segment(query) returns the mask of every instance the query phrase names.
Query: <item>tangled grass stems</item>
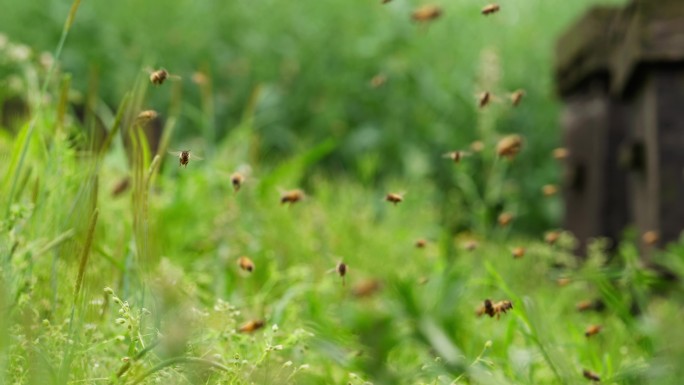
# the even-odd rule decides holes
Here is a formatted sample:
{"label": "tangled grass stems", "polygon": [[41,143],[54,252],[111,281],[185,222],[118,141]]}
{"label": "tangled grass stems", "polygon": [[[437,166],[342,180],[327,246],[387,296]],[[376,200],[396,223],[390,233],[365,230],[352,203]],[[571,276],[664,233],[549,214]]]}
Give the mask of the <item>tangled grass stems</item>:
{"label": "tangled grass stems", "polygon": [[142,374],[133,381],[132,385],[136,385],[141,383],[148,377],[161,370],[173,365],[182,363],[191,364],[198,364],[207,366],[213,368],[218,369],[227,373],[232,372],[229,368],[223,365],[216,362],[200,358],[190,357],[175,357],[162,362],[161,362]]}

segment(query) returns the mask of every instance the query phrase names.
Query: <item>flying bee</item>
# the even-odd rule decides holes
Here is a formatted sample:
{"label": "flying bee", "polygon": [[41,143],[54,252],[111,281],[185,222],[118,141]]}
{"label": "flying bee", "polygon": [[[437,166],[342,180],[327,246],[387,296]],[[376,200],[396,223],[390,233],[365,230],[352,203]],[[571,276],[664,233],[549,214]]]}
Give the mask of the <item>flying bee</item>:
{"label": "flying bee", "polygon": [[558,188],[556,185],[552,184],[547,184],[542,187],[542,192],[544,196],[549,197],[556,195],[558,192]]}
{"label": "flying bee", "polygon": [[522,146],[522,139],[520,135],[515,134],[504,137],[500,140],[497,145],[497,155],[501,157],[505,157],[510,160],[514,158],[520,151]]}
{"label": "flying bee", "polygon": [[658,243],[660,237],[658,232],[653,230],[649,230],[651,231],[646,231],[642,236],[642,240],[646,246],[652,246]]}
{"label": "flying bee", "polygon": [[156,111],[152,110],[144,110],[138,114],[137,119],[138,120],[142,122],[146,122],[153,119],[156,119],[159,115]]}
{"label": "flying bee", "polygon": [[576,310],[580,312],[583,312],[592,310],[600,312],[601,311],[605,308],[605,304],[599,299],[595,299],[597,300],[583,300],[577,303],[576,306]]}
{"label": "flying bee", "polygon": [[570,152],[566,148],[560,147],[553,150],[552,153],[553,158],[557,160],[563,160],[567,158],[568,158]]}
{"label": "flying bee", "polygon": [[592,380],[590,381],[600,382],[600,376],[597,374],[589,370],[585,369],[583,371],[583,376],[587,379]]}
{"label": "flying bee", "polygon": [[546,243],[550,245],[554,245],[556,243],[560,236],[560,232],[558,231],[550,231],[545,234],[545,235],[544,239]]}
{"label": "flying bee", "polygon": [[396,206],[396,205],[404,200],[403,195],[405,194],[401,193],[388,193],[385,198],[385,200],[392,203]]}
{"label": "flying bee", "polygon": [[427,242],[426,240],[421,238],[421,239],[416,240],[415,245],[415,247],[420,249],[425,248],[426,244],[427,246]]}
{"label": "flying bee", "polygon": [[382,2],[382,4],[386,4],[392,1],[393,0],[382,0],[381,4]]}
{"label": "flying bee", "polygon": [[297,190],[292,190],[284,192],[281,195],[280,201],[282,205],[283,204],[287,203],[291,205],[302,200],[304,198],[304,194],[302,190],[296,189]]}
{"label": "flying bee", "polygon": [[238,266],[244,271],[246,271],[250,273],[254,271],[255,267],[254,263],[250,258],[245,256],[241,256],[238,260]]}
{"label": "flying bee", "polygon": [[336,267],[336,271],[340,276],[342,279],[342,285],[345,286],[345,278],[347,271],[347,265],[343,262],[339,262]]}
{"label": "flying bee", "polygon": [[492,317],[496,316],[499,320],[501,313],[505,314],[509,310],[513,308],[511,301],[505,300],[500,301],[495,303],[489,299],[485,299],[483,306],[479,307],[475,314],[478,316],[482,316],[484,313]]}
{"label": "flying bee", "polygon": [[357,283],[352,289],[352,293],[355,297],[360,298],[364,298],[369,297],[381,290],[382,286],[381,282],[376,279],[367,279]]}
{"label": "flying bee", "polygon": [[471,240],[466,242],[465,241],[464,247],[467,251],[471,251],[475,250],[478,246],[478,242],[473,240]]}
{"label": "flying bee", "polygon": [[498,224],[502,227],[505,227],[509,225],[512,221],[514,218],[513,214],[512,214],[508,212],[502,212],[498,217],[497,222],[498,220]]}
{"label": "flying bee", "polygon": [[559,287],[563,287],[566,286],[571,283],[571,279],[568,277],[559,277],[556,281],[556,282]]}
{"label": "flying bee", "polygon": [[257,319],[259,320],[251,320],[243,324],[238,330],[239,332],[244,333],[251,333],[257,330],[262,328],[265,324],[264,320]]}
{"label": "flying bee", "polygon": [[387,80],[387,76],[381,73],[380,73],[376,75],[370,80],[370,86],[375,89],[380,87],[384,85],[385,84]]}
{"label": "flying bee", "polygon": [[485,6],[481,11],[481,13],[484,15],[489,15],[497,12],[500,10],[500,6],[497,4],[492,4]]}
{"label": "flying bee", "polygon": [[112,197],[116,197],[125,192],[130,186],[130,181],[131,181],[130,177],[123,177],[114,187],[111,193]]}
{"label": "flying bee", "polygon": [[585,333],[584,333],[587,338],[593,336],[597,334],[602,330],[602,326],[600,325],[591,325],[586,328]]}
{"label": "flying bee", "polygon": [[510,96],[511,102],[514,107],[517,107],[520,103],[525,95],[525,91],[523,90],[515,90]]}
{"label": "flying bee", "polygon": [[179,167],[182,166],[187,167],[188,164],[191,159],[196,160],[201,160],[203,159],[195,155],[192,155],[190,150],[184,150],[182,151],[169,151],[169,154],[180,157],[179,158]]}
{"label": "flying bee", "polygon": [[162,68],[156,70],[147,70],[150,72],[149,81],[154,85],[160,85],[164,83],[168,79],[180,79],[180,77],[175,75],[171,75],[166,69]]}
{"label": "flying bee", "polygon": [[440,17],[442,13],[442,9],[440,7],[433,5],[425,5],[418,8],[412,13],[412,20],[419,22],[427,22],[432,21]]}
{"label": "flying bee", "polygon": [[444,158],[451,159],[454,163],[458,163],[465,157],[470,155],[470,153],[462,151],[456,150],[458,151],[453,151],[446,153],[441,156]]}
{"label": "flying bee", "polygon": [[481,152],[483,149],[484,151],[484,144],[482,141],[478,140],[473,142],[470,145],[470,149],[474,152]]}
{"label": "flying bee", "polygon": [[491,93],[487,91],[485,91],[478,96],[478,104],[479,108],[483,108],[489,104],[492,98]]}
{"label": "flying bee", "polygon": [[523,247],[517,247],[512,250],[512,256],[516,259],[518,259],[523,258],[526,252],[526,249]]}
{"label": "flying bee", "polygon": [[243,174],[239,172],[234,172],[230,177],[231,183],[236,193],[240,190],[241,187],[244,182],[245,178]]}

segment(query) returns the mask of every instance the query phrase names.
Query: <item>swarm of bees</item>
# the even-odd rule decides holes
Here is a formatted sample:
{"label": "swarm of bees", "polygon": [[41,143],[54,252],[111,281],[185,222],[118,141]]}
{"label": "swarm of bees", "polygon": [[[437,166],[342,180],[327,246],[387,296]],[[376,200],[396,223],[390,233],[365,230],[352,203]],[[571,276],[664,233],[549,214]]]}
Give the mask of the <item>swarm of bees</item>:
{"label": "swarm of bees", "polygon": [[499,302],[493,302],[489,299],[485,299],[484,303],[476,312],[476,316],[481,316],[485,314],[491,317],[496,316],[498,320],[501,315],[507,313],[507,311],[513,308],[511,301],[507,300],[497,301]]}

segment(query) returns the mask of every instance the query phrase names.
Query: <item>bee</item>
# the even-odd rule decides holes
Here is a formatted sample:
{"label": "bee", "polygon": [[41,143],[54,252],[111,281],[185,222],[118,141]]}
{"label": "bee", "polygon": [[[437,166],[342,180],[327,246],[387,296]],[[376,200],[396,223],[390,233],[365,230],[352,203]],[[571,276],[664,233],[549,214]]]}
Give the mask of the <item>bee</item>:
{"label": "bee", "polygon": [[480,151],[484,150],[484,143],[481,141],[478,140],[473,142],[470,145],[470,149],[474,152],[482,152]]}
{"label": "bee", "polygon": [[202,160],[203,159],[195,155],[192,155],[190,150],[184,150],[182,151],[169,151],[169,154],[180,157],[179,158],[179,167],[182,166],[187,167],[188,163],[189,163],[190,159],[198,160]]}
{"label": "bee", "polygon": [[446,153],[441,156],[444,158],[451,159],[454,163],[458,163],[465,157],[470,155],[470,153],[462,151],[453,151]]}
{"label": "bee", "polygon": [[576,306],[576,310],[580,312],[591,311],[589,310],[601,311],[603,310],[605,306],[603,302],[599,299],[595,299],[597,300],[583,300],[577,303]]}
{"label": "bee", "polygon": [[548,197],[556,195],[558,192],[558,188],[556,185],[552,184],[547,184],[542,187],[542,192],[544,196]]}
{"label": "bee", "polygon": [[392,1],[393,0],[382,0],[381,2],[382,4],[386,4]]}
{"label": "bee", "polygon": [[467,251],[471,251],[475,250],[478,246],[478,242],[473,240],[471,240],[466,242],[465,241],[464,247]]}
{"label": "bee", "polygon": [[168,70],[161,68],[157,70],[147,70],[150,72],[149,81],[154,85],[160,85],[164,83],[168,79],[180,79],[180,77],[173,75],[169,74]]}
{"label": "bee", "polygon": [[378,88],[382,86],[386,83],[387,79],[387,77],[383,74],[382,73],[375,75],[370,81],[370,85],[373,89]]}
{"label": "bee", "polygon": [[583,371],[583,376],[587,379],[592,380],[590,381],[600,382],[600,376],[597,374],[589,370],[585,369]]}
{"label": "bee", "polygon": [[658,243],[660,237],[658,232],[653,230],[649,230],[651,231],[646,231],[642,236],[642,240],[646,246],[652,246]]}
{"label": "bee", "polygon": [[522,139],[520,135],[515,134],[504,137],[500,140],[497,145],[497,155],[501,157],[507,157],[509,160],[514,158],[520,151],[522,146]]}
{"label": "bee", "polygon": [[509,225],[512,221],[514,218],[513,214],[512,214],[508,212],[502,212],[498,217],[498,223],[501,227],[505,227]]}
{"label": "bee", "polygon": [[489,104],[492,98],[490,92],[486,91],[485,91],[478,96],[478,104],[479,108],[483,108]]}
{"label": "bee", "polygon": [[241,326],[239,327],[238,331],[242,333],[251,333],[257,330],[262,328],[265,324],[264,320],[257,319],[259,320],[251,320],[245,323]]}
{"label": "bee", "polygon": [[240,189],[242,185],[244,182],[245,178],[243,174],[239,172],[234,172],[230,177],[231,183],[235,192],[237,193]]}
{"label": "bee", "polygon": [[511,301],[507,300],[503,300],[495,303],[489,299],[485,299],[483,306],[479,307],[476,313],[477,316],[481,316],[484,314],[490,315],[488,316],[493,317],[496,315],[497,319],[500,319],[500,315],[507,313],[507,311],[513,308]]}
{"label": "bee", "polygon": [[420,249],[425,248],[426,244],[427,246],[427,242],[426,240],[421,238],[422,239],[418,239],[415,243],[415,247]]}
{"label": "bee", "polygon": [[561,277],[557,279],[556,282],[559,287],[563,287],[566,286],[571,283],[571,279],[567,277]]}
{"label": "bee", "polygon": [[403,195],[405,194],[397,193],[388,193],[385,198],[385,200],[392,203],[396,206],[396,205],[404,200]]}
{"label": "bee", "polygon": [[519,259],[525,256],[526,250],[524,247],[517,247],[512,250],[512,255],[515,259]]}
{"label": "bee", "polygon": [[425,5],[415,10],[412,14],[412,20],[419,22],[425,22],[432,21],[440,17],[442,13],[442,9],[440,7],[433,5]]}
{"label": "bee", "polygon": [[570,152],[566,148],[560,147],[553,150],[552,153],[553,158],[557,160],[562,160],[568,158]]}
{"label": "bee", "polygon": [[558,231],[550,231],[545,234],[545,235],[544,239],[546,243],[550,245],[554,245],[556,243],[560,236],[560,232]]}
{"label": "bee", "polygon": [[353,287],[352,292],[353,295],[358,298],[364,298],[369,297],[381,290],[382,286],[381,282],[376,279],[367,279],[358,283]]}
{"label": "bee", "polygon": [[500,10],[500,6],[497,4],[492,4],[485,6],[481,11],[481,12],[483,15],[487,15],[495,13],[499,11]]}
{"label": "bee", "polygon": [[336,267],[335,269],[342,279],[342,285],[345,286],[345,278],[347,271],[347,265],[343,262],[339,262]]}
{"label": "bee", "polygon": [[511,102],[514,107],[517,107],[520,103],[525,95],[525,91],[523,90],[515,90],[510,96]]}
{"label": "bee", "polygon": [[283,204],[287,203],[291,205],[302,200],[304,198],[304,194],[302,190],[296,189],[297,190],[292,190],[282,193],[281,196],[280,200],[281,204]]}
{"label": "bee", "polygon": [[116,197],[120,195],[126,191],[130,186],[130,177],[125,177],[119,181],[113,188],[111,193],[112,197]]}
{"label": "bee", "polygon": [[597,334],[602,330],[602,326],[600,325],[591,325],[586,328],[585,333],[584,333],[587,338],[593,336]]}
{"label": "bee", "polygon": [[243,256],[238,259],[238,265],[241,269],[250,273],[254,271],[255,267],[255,264],[249,257]]}
{"label": "bee", "polygon": [[152,110],[145,110],[141,112],[137,115],[137,120],[145,122],[154,119],[156,119],[159,115],[156,111]]}

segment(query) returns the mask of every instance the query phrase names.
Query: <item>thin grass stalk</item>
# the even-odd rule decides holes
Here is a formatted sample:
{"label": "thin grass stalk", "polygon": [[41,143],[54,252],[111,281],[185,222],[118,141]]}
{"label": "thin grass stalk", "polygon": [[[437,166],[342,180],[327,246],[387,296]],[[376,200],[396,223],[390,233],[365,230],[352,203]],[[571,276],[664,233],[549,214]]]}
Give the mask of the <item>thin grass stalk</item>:
{"label": "thin grass stalk", "polygon": [[191,357],[175,357],[162,362],[156,365],[150,369],[139,376],[132,384],[135,385],[142,383],[145,379],[155,373],[168,367],[176,364],[183,363],[198,364],[203,365],[224,371],[230,373],[231,370],[227,367],[223,365],[216,362],[204,359]]}

